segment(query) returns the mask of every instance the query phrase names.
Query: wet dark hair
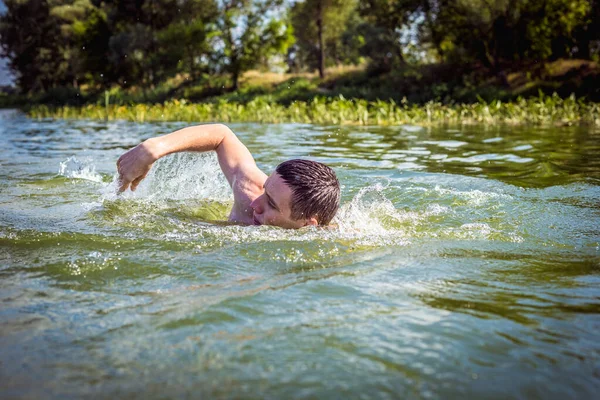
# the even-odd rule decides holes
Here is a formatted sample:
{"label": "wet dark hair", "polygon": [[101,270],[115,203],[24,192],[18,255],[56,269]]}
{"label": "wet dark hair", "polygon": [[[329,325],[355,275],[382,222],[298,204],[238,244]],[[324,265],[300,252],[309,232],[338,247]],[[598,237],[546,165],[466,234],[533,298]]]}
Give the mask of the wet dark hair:
{"label": "wet dark hair", "polygon": [[314,161],[299,159],[292,159],[284,162],[277,166],[276,171],[287,185],[291,188],[292,192],[291,213],[291,218],[298,220],[298,219],[315,217],[319,225],[328,225],[335,215],[339,206],[340,200],[340,189],[339,182],[334,171],[329,167],[323,164]]}

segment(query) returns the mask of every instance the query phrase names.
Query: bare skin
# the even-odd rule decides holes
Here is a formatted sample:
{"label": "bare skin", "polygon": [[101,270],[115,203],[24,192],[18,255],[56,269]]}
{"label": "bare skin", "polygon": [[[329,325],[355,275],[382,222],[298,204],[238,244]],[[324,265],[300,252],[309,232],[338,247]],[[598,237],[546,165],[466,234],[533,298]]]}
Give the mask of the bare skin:
{"label": "bare skin", "polygon": [[185,128],[163,136],[148,139],[122,155],[117,162],[117,168],[119,173],[120,193],[128,189],[135,191],[140,182],[145,178],[155,161],[169,154],[187,151],[194,151],[198,152],[215,151],[221,168],[233,191],[234,201],[229,220],[236,223],[251,225],[271,225],[286,228],[300,228],[304,226],[319,224],[315,218],[291,219],[291,210],[292,191],[275,171],[269,177],[258,168],[253,157],[246,147],[228,127],[222,124],[209,124]]}

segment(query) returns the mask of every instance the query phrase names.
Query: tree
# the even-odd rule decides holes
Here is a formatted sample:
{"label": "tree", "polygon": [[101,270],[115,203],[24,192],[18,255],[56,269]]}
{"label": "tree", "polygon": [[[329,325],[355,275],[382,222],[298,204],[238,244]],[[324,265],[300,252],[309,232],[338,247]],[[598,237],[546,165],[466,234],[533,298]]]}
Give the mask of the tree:
{"label": "tree", "polygon": [[476,60],[499,72],[505,63],[523,60],[537,60],[542,61],[563,56],[568,56],[574,43],[574,31],[582,24],[590,10],[590,0],[548,0],[540,1],[518,0],[426,0],[424,9],[427,15],[425,24],[430,38],[442,55],[468,60]]}
{"label": "tree", "polygon": [[43,91],[55,86],[63,80],[64,75],[65,63],[56,39],[60,37],[59,26],[50,14],[50,6],[47,0],[6,0],[5,4],[7,8],[5,14],[0,17],[0,39],[3,55],[9,59],[9,67],[16,73],[18,85],[22,91],[27,92]]}
{"label": "tree", "polygon": [[161,31],[167,28],[181,16],[181,8],[187,5],[190,0],[107,0],[104,6],[106,10],[109,24],[112,34],[109,41],[109,59],[113,66],[116,80],[121,85],[138,84],[145,88],[152,87],[168,77],[173,71],[172,65],[164,62],[159,41],[159,35]]}
{"label": "tree", "polygon": [[[104,33],[100,24],[103,20],[103,16],[101,12],[87,0],[65,0],[61,1],[54,1],[50,9],[50,16],[54,18],[54,23],[58,24],[60,32],[60,38],[59,47],[66,64],[65,78],[70,80],[76,89],[79,83],[84,77],[86,69],[95,64],[91,60],[98,61],[96,55],[98,50],[89,46],[95,41],[102,38],[98,36]],[[94,28],[99,28],[100,32],[94,32]]]}
{"label": "tree", "polygon": [[121,86],[125,86],[135,84],[139,84],[145,87],[151,85],[155,80],[157,75],[155,70],[157,67],[153,62],[151,55],[154,48],[154,38],[153,33],[148,26],[141,24],[135,24],[118,33],[112,35],[109,42],[110,53],[109,60],[115,69],[115,74],[117,81]]}
{"label": "tree", "polygon": [[247,0],[225,0],[220,2],[220,16],[218,20],[218,24],[222,46],[223,69],[231,74],[232,80],[232,90],[237,90],[239,83],[239,78],[242,73],[252,68],[265,59],[278,54],[284,55],[293,40],[291,27],[286,25],[282,20],[273,15],[273,11],[281,6],[281,0],[265,0],[252,2]]}
{"label": "tree", "polygon": [[105,11],[97,7],[90,7],[87,11],[83,19],[74,21],[72,28],[76,53],[80,57],[79,65],[82,71],[84,80],[88,83],[106,86],[108,82],[112,82],[115,80],[114,69],[108,61],[110,54],[109,42],[112,33],[110,29]]}
{"label": "tree", "polygon": [[199,77],[200,72],[208,71],[210,66],[208,64],[209,57],[213,51],[212,42],[217,34],[216,19],[218,14],[217,3],[213,0],[179,0],[178,5],[178,13],[170,24],[158,32],[157,37],[158,50],[157,55],[167,76],[180,72],[187,73],[193,81]]}
{"label": "tree", "polygon": [[589,59],[596,57],[596,61],[600,61],[598,58],[600,55],[600,22],[600,0],[590,0],[590,11],[585,21],[579,26],[577,28],[574,35],[575,37],[574,53],[580,58]]}
{"label": "tree", "polygon": [[[290,12],[298,47],[297,57],[301,58],[303,63],[309,66],[318,68],[320,78],[325,77],[326,56],[334,56],[336,48],[342,45],[341,39],[347,28],[347,23],[355,11],[358,2],[354,0],[307,0],[303,2],[295,3]],[[346,36],[347,44],[351,43]],[[327,48],[334,50],[328,53]]]}
{"label": "tree", "polygon": [[369,0],[360,2],[359,11],[367,23],[359,28],[366,39],[363,49],[363,54],[371,59],[373,70],[388,71],[396,64],[403,64],[405,60],[403,49],[405,44],[402,40],[403,33],[414,17],[421,11],[424,4],[422,0]]}

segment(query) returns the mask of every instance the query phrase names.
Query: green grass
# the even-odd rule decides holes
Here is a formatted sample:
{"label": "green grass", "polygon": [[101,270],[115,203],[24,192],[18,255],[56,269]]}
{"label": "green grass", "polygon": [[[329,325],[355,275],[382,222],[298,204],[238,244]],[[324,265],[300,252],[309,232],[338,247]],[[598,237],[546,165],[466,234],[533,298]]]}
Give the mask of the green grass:
{"label": "green grass", "polygon": [[487,102],[482,99],[478,103],[464,104],[447,104],[431,101],[421,105],[404,102],[347,99],[342,96],[335,98],[316,97],[308,101],[292,101],[287,105],[276,102],[271,94],[258,96],[246,102],[228,100],[221,98],[214,102],[193,104],[184,100],[172,100],[157,104],[140,104],[129,106],[104,104],[96,105],[54,107],[43,105],[34,106],[27,111],[32,118],[40,118],[127,120],[139,122],[154,121],[217,122],[304,123],[327,124],[388,125],[413,124],[426,125],[449,123],[456,124],[511,124],[564,125],[583,124],[600,126],[600,104],[576,99],[574,95],[564,99],[556,94],[550,96],[540,93],[536,98],[520,98],[511,102],[493,101]]}
{"label": "green grass", "polygon": [[598,102],[600,98],[600,64],[583,60],[559,60],[543,66],[515,66],[501,77],[480,66],[440,64],[406,65],[388,72],[375,74],[364,66],[343,66],[330,69],[326,78],[321,79],[314,73],[284,74],[250,71],[241,77],[239,90],[227,90],[232,84],[227,76],[202,76],[193,82],[187,75],[178,75],[152,88],[133,87],[129,88],[113,87],[106,91],[95,88],[54,88],[45,93],[27,96],[0,96],[0,107],[21,107],[35,118],[65,118],[122,119],[137,121],[176,121],[199,122],[205,121],[278,123],[285,122],[328,124],[437,124],[441,123],[466,124],[480,123],[537,124],[585,124],[598,125]]}

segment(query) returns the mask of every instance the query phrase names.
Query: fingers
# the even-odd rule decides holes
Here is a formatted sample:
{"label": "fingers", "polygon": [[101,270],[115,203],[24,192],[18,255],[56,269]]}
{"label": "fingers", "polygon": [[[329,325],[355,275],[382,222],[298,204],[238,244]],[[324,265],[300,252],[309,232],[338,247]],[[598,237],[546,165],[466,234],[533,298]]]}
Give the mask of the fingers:
{"label": "fingers", "polygon": [[119,188],[118,193],[120,193],[126,190],[127,190],[128,186],[129,186],[129,182],[125,181],[122,172],[121,167],[121,163],[123,156],[120,156],[116,163],[118,175],[118,182]]}
{"label": "fingers", "polygon": [[[121,177],[118,182],[119,182],[119,188],[118,192],[120,193],[126,191],[130,185],[131,182],[126,180],[122,180]],[[132,189],[133,191],[133,188]]]}
{"label": "fingers", "polygon": [[131,184],[131,190],[134,191],[135,191],[140,183],[148,174],[149,170],[148,170],[140,176],[133,180]]}
{"label": "fingers", "polygon": [[119,193],[126,191],[128,188],[135,191],[140,183],[146,176],[150,170],[152,163],[148,164],[143,158],[140,158],[139,153],[144,149],[138,145],[138,146],[119,157],[116,163],[118,174]]}
{"label": "fingers", "polygon": [[132,181],[130,178],[126,177],[122,170],[120,165],[118,165],[118,182],[119,188],[118,193],[120,193],[126,191],[129,187]]}
{"label": "fingers", "polygon": [[132,190],[134,190],[132,184],[132,178],[128,172],[129,167],[124,157],[126,155],[122,155],[117,161],[118,181],[119,188],[118,193],[121,193],[127,190],[131,186]]}
{"label": "fingers", "polygon": [[136,179],[131,183],[131,191],[135,191],[137,188],[139,184],[143,178],[144,177],[140,177]]}

